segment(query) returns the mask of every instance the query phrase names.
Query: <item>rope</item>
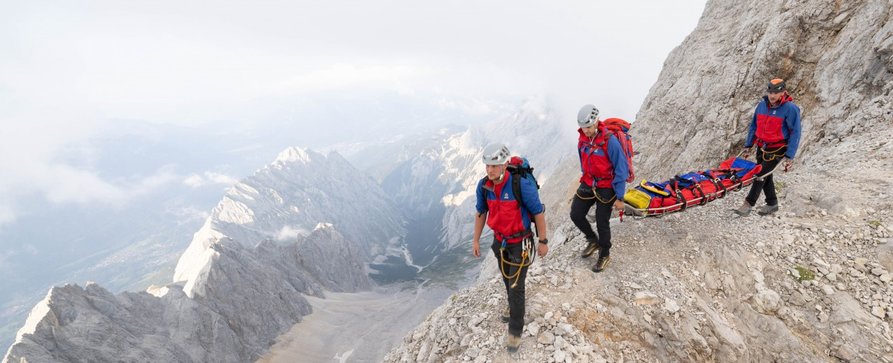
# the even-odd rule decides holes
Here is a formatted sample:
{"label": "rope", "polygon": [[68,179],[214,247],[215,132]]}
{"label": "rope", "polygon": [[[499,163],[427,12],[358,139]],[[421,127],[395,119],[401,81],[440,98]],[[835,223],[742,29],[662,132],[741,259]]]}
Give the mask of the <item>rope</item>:
{"label": "rope", "polygon": [[[579,198],[583,200],[588,200],[595,199],[595,195],[594,195],[591,197],[586,197],[580,196],[580,194],[576,192],[575,191],[575,195]],[[595,194],[594,191],[593,194]]]}
{"label": "rope", "polygon": [[591,197],[585,197],[581,196],[578,192],[575,192],[575,195],[579,198],[583,200],[590,200],[595,199],[599,202],[603,204],[610,204],[614,202],[617,198],[616,194],[610,199],[607,201],[603,200],[598,194],[595,188],[592,188],[593,196]]}
{"label": "rope", "polygon": [[773,161],[784,156],[783,154],[778,152],[782,149],[786,147],[785,145],[774,150],[768,150],[761,148],[762,152],[762,157],[763,161],[770,162],[768,161]]}
{"label": "rope", "polygon": [[[533,252],[533,237],[528,237],[523,240],[524,247],[521,254],[521,261],[517,263],[505,260],[506,239],[503,239],[499,250],[500,252],[500,270],[504,278],[508,280],[514,279],[515,281],[510,285],[511,289],[516,287],[520,279],[522,269],[531,265],[535,259],[535,255]],[[518,267],[517,271],[511,276],[505,272],[505,265]]]}
{"label": "rope", "polygon": [[604,201],[600,196],[599,198],[597,191],[595,190],[593,190],[594,197],[598,200],[597,201],[603,204],[610,204],[614,202],[617,198],[616,194],[609,200],[608,201]]}
{"label": "rope", "polygon": [[766,178],[774,173],[778,168],[781,164],[782,163],[779,163],[775,165],[775,166],[772,170],[762,175],[752,177],[756,181],[762,181]]}

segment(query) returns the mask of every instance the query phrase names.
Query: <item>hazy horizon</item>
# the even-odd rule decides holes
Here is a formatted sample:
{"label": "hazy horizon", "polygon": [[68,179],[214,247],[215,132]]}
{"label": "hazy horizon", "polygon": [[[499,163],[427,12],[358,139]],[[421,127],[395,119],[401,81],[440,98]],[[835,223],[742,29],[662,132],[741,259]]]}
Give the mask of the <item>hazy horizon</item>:
{"label": "hazy horizon", "polygon": [[[483,119],[529,96],[546,95],[570,118],[579,104],[594,103],[606,114],[632,119],[667,55],[694,27],[706,1],[672,3],[649,1],[623,5],[607,2],[573,2],[564,6],[507,2],[420,4],[406,0],[377,2],[267,2],[246,7],[237,2],[220,2],[211,7],[179,2],[55,2],[52,7],[30,3],[5,3],[0,18],[0,46],[5,56],[0,61],[0,117],[7,126],[0,138],[0,191],[0,226],[14,222],[20,213],[22,196],[37,195],[53,204],[119,204],[170,181],[162,171],[146,170],[132,178],[108,178],[99,170],[68,156],[74,150],[79,158],[93,158],[94,142],[133,120],[164,126],[194,127],[209,132],[252,131],[287,123],[301,123],[307,134],[332,130],[321,125],[362,119],[377,94],[388,93],[422,110]],[[398,123],[414,117],[391,108],[375,115]]]}

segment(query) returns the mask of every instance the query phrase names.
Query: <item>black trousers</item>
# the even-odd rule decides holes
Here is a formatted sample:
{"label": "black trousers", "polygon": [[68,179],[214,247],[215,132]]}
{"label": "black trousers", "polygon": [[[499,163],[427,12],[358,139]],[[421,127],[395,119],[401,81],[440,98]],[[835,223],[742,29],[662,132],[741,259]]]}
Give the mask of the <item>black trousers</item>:
{"label": "black trousers", "polygon": [[506,244],[505,250],[500,251],[501,243],[495,237],[491,248],[495,255],[501,271],[505,273],[502,277],[506,289],[510,312],[508,326],[509,333],[517,336],[521,336],[524,324],[525,306],[525,283],[528,267],[522,267],[515,287],[510,287],[515,281],[515,278],[509,279],[505,278],[505,275],[514,276],[518,271],[519,267],[503,264],[503,260],[514,263],[520,263],[523,250],[523,243]]}
{"label": "black trousers", "polygon": [[[585,184],[581,183],[573,200],[571,206],[570,217],[572,221],[580,230],[585,235],[587,240],[597,240],[599,248],[599,257],[605,257],[610,255],[611,241],[610,219],[612,211],[612,205],[615,199],[615,191],[611,188],[597,188],[595,191]],[[594,232],[590,223],[585,217],[594,204],[596,207],[596,227],[598,234]],[[597,199],[594,193],[598,193]]]}
{"label": "black trousers", "polygon": [[764,178],[763,176],[773,170],[782,160],[787,148],[784,147],[774,150],[770,153],[764,152],[762,148],[758,148],[756,155],[757,160],[762,167],[761,171],[757,175],[745,200],[752,206],[755,206],[759,198],[761,191],[765,194],[765,200],[767,205],[772,206],[777,205],[778,202],[773,179],[774,173]]}

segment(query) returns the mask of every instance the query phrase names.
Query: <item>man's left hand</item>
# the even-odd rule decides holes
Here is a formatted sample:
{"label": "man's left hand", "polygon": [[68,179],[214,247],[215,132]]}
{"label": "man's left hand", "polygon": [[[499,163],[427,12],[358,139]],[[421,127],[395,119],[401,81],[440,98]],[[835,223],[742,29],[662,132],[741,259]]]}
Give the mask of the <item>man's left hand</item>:
{"label": "man's left hand", "polygon": [[547,244],[539,243],[536,244],[538,245],[537,247],[538,255],[541,257],[545,257],[548,252],[549,248]]}
{"label": "man's left hand", "polygon": [[784,171],[786,172],[791,170],[792,169],[793,161],[792,159],[785,157],[784,158]]}

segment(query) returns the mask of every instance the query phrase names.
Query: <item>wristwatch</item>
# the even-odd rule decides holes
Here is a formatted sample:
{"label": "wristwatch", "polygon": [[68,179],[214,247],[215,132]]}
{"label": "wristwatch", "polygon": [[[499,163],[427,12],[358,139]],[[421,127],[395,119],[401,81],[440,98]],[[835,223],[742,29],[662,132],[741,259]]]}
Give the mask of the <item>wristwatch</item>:
{"label": "wristwatch", "polygon": [[543,240],[539,240],[539,243],[546,245],[548,244],[548,239],[541,239]]}

